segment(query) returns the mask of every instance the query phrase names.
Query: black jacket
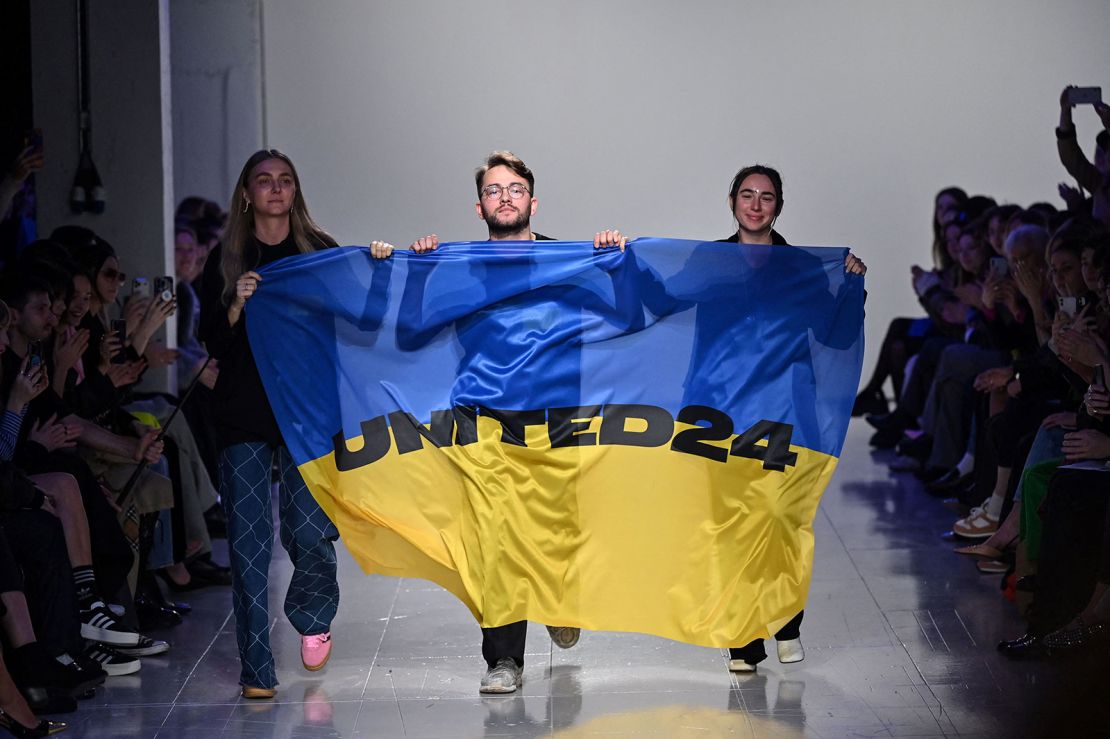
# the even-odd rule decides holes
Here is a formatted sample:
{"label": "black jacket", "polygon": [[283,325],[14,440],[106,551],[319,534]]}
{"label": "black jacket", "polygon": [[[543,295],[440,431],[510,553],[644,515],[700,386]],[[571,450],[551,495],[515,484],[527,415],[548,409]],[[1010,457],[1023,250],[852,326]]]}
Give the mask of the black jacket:
{"label": "black jacket", "polygon": [[[246,328],[249,312],[249,300],[236,326],[228,325],[227,306],[222,300],[223,280],[220,269],[221,248],[217,247],[208,258],[202,279],[200,292],[201,312],[198,335],[210,355],[217,360],[219,372],[211,408],[220,447],[247,442],[264,442],[276,447],[285,444],[264,389],[247,336]],[[277,245],[265,245],[252,238],[246,253],[247,269],[255,269],[283,258],[300,253],[291,235]]]}

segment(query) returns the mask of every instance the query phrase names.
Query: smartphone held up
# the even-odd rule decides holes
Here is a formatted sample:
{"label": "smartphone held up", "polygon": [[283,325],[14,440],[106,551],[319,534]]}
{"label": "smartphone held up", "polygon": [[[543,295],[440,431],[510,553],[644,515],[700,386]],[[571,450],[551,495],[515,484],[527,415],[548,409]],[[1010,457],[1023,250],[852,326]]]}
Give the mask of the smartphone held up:
{"label": "smartphone held up", "polygon": [[1067,94],[1067,98],[1068,104],[1072,106],[1085,105],[1096,105],[1102,102],[1101,87],[1073,87],[1068,89]]}

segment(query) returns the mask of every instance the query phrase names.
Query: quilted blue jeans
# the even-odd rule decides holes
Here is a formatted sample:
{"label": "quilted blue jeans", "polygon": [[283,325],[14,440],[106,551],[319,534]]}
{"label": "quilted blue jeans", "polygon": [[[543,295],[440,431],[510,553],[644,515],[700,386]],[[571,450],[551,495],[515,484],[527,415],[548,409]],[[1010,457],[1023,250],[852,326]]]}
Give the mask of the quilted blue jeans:
{"label": "quilted blue jeans", "polygon": [[278,470],[280,539],[295,569],[284,602],[284,612],[298,633],[310,636],[328,631],[338,608],[339,595],[334,544],[339,532],[309,492],[285,446],[275,448],[259,441],[228,446],[220,454],[220,497],[226,513],[236,631],[241,664],[240,684],[268,688],[278,685],[269,638],[268,583],[274,536],[271,497],[271,470],[276,460]]}

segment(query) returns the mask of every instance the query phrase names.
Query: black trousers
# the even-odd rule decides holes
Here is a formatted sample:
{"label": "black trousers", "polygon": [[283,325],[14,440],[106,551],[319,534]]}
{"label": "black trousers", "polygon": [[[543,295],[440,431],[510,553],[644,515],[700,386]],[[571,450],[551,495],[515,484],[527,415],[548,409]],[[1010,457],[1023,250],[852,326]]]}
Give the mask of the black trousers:
{"label": "black trousers", "polygon": [[1109,473],[1083,470],[1058,470],[1050,480],[1048,494],[1040,510],[1044,527],[1033,603],[1029,611],[1029,633],[1041,636],[1061,627],[1086,606],[1099,575],[1103,548],[1103,535],[1110,499],[1106,489]]}
{"label": "black trousers", "polygon": [[[764,640],[757,639],[742,647],[729,649],[730,659],[741,659],[750,664],[757,664],[767,658]],[[776,641],[784,641],[800,638],[800,626],[804,616],[804,609],[782,627],[775,635]]]}
{"label": "black trousers", "polygon": [[502,626],[482,629],[483,635],[482,652],[488,666],[492,668],[501,658],[512,658],[518,666],[522,667],[524,663],[524,657],[527,627],[527,621],[520,621]]}
{"label": "black trousers", "polygon": [[[58,519],[49,513],[39,510],[19,510],[0,513],[0,523],[6,536],[6,542],[14,561],[22,572],[23,588],[38,641],[52,654],[79,649],[81,644],[72,572],[62,528]],[[4,581],[12,582],[10,572]]]}

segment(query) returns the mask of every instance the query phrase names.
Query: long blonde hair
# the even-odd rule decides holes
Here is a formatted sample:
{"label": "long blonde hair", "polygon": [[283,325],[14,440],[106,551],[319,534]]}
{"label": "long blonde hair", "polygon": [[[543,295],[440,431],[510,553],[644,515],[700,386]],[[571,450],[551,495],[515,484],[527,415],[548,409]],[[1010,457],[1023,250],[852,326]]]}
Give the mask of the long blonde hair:
{"label": "long blonde hair", "polygon": [[293,206],[289,215],[291,235],[302,254],[338,245],[335,239],[314,221],[308,210],[296,169],[289,157],[276,149],[264,149],[256,152],[250,156],[244,165],[232,195],[226,232],[221,248],[220,268],[223,281],[222,300],[225,305],[229,305],[234,294],[235,281],[241,274],[255,265],[246,265],[245,248],[253,236],[255,224],[254,208],[243,209],[250,174],[257,165],[269,159],[277,159],[287,164],[294,178],[295,190]]}

